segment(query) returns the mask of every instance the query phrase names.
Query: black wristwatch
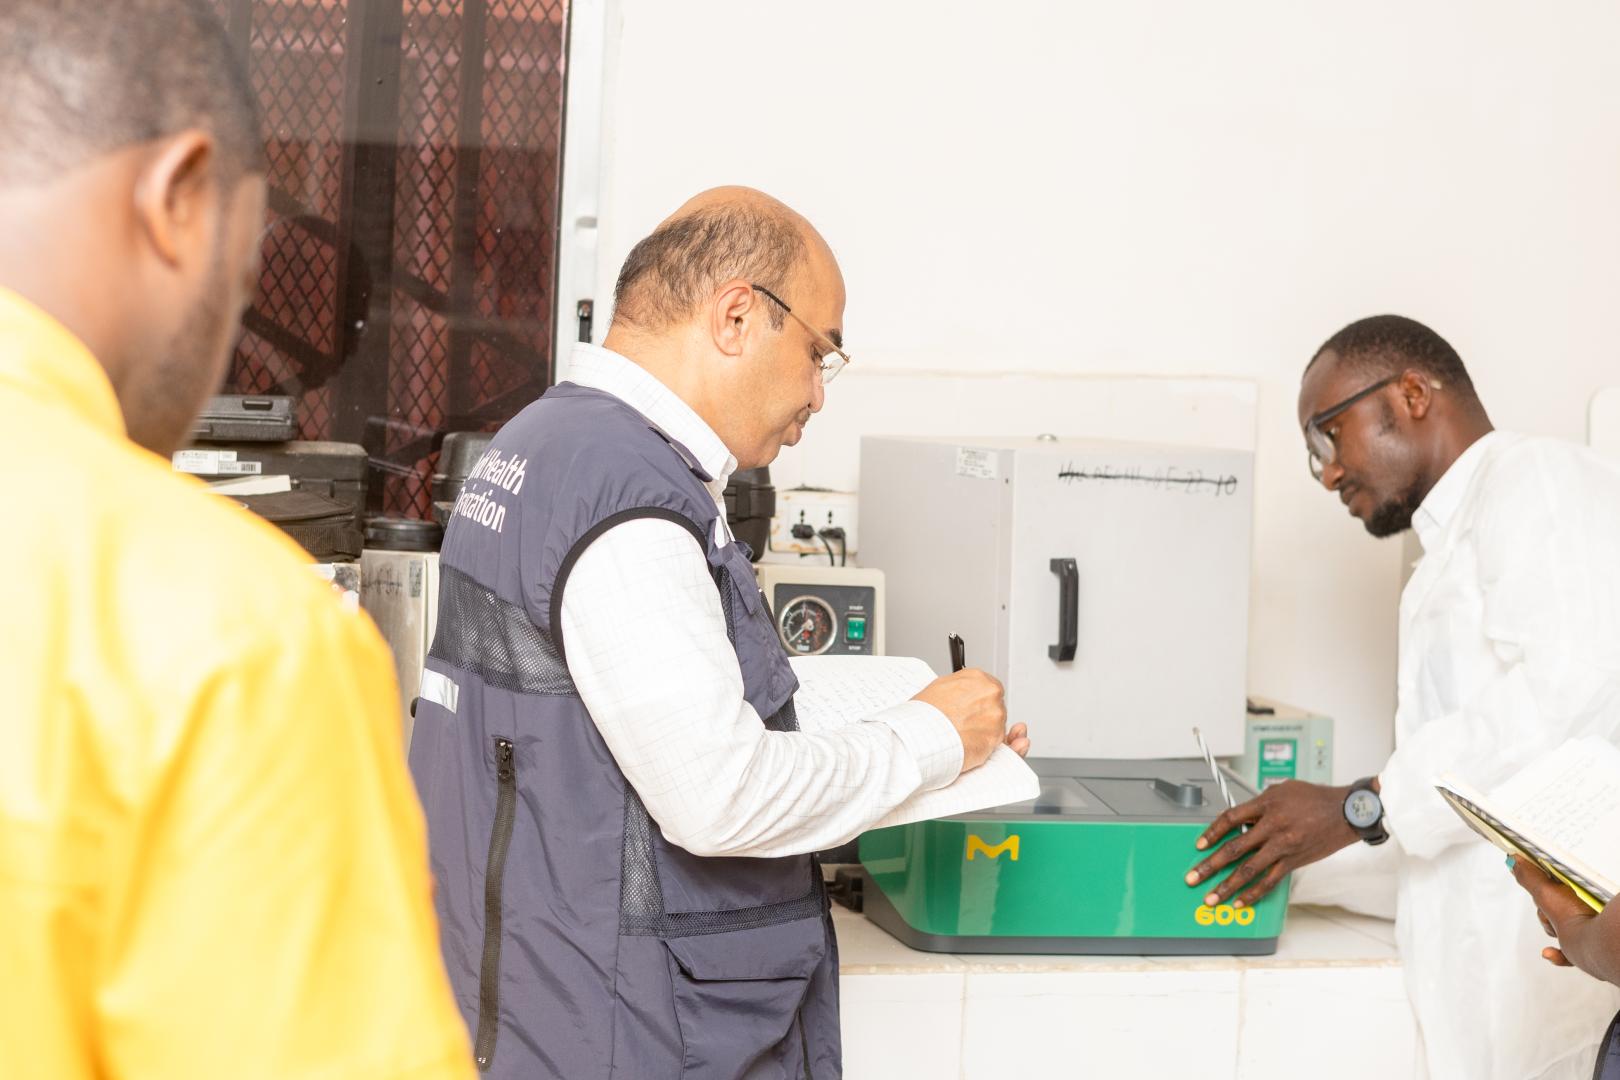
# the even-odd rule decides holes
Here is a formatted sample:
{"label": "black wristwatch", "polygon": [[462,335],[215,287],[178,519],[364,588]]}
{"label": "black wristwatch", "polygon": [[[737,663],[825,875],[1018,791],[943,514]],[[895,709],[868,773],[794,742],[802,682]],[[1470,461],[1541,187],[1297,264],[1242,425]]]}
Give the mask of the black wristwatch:
{"label": "black wristwatch", "polygon": [[1378,793],[1373,789],[1374,777],[1367,777],[1353,783],[1344,803],[1343,810],[1347,822],[1365,843],[1376,846],[1386,841],[1389,835],[1383,824],[1384,809]]}

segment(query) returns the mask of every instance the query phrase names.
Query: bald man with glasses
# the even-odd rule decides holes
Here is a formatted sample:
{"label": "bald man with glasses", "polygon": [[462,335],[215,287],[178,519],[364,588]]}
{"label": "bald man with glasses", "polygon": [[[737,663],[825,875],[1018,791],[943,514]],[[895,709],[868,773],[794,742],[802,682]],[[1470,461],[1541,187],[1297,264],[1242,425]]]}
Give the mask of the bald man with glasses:
{"label": "bald man with glasses", "polygon": [[799,732],[792,702],[797,683],[754,580],[748,549],[728,531],[721,494],[733,470],[762,466],[798,440],[843,366],[844,281],[827,243],[801,216],[760,192],[727,187],[695,197],[632,249],[617,281],[614,317],[603,346],[577,345],[567,377],[495,436],[476,494],[504,509],[451,518],[443,551],[439,622],[418,712],[410,760],[427,813],[446,961],[482,1067],[490,1077],[834,1078],[841,1075],[836,948],[815,852],[856,837],[917,791],[943,786],[983,762],[1001,741],[1026,751],[1021,725],[1008,734],[1001,685],[979,670],[941,677],[911,700],[828,734]]}
{"label": "bald man with glasses", "polygon": [[[1479,841],[1435,793],[1432,778],[1448,770],[1487,790],[1532,758],[1576,735],[1620,735],[1620,470],[1577,445],[1495,431],[1459,355],[1437,333],[1411,319],[1380,315],[1348,325],[1320,348],[1305,371],[1297,408],[1312,477],[1378,538],[1416,529],[1424,553],[1401,597],[1395,751],[1378,775],[1341,787],[1289,782],[1221,815],[1197,843],[1208,855],[1186,875],[1213,903],[1253,904],[1289,872],[1362,842],[1362,856],[1344,850],[1334,870],[1393,866],[1397,884],[1397,938],[1421,1038],[1417,1076],[1474,1080],[1585,1080],[1618,996],[1611,987],[1564,978],[1539,958],[1544,933],[1494,848]],[[1330,629],[1322,634],[1322,663],[1335,662]],[[1210,889],[1211,876],[1236,863],[1232,876]]]}

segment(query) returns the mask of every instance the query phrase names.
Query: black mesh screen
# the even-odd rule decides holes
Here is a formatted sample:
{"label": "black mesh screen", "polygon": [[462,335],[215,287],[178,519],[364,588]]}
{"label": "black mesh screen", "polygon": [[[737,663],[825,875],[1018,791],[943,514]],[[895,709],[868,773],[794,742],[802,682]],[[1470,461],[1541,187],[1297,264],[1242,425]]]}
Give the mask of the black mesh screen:
{"label": "black mesh screen", "polygon": [[637,793],[627,783],[624,806],[625,818],[621,857],[621,932],[651,934],[662,929],[664,917],[664,906],[652,848],[651,821]]}
{"label": "black mesh screen", "polygon": [[621,861],[621,897],[620,930],[624,934],[678,937],[730,932],[769,926],[821,915],[825,901],[814,862],[807,862],[807,892],[800,898],[748,908],[712,911],[665,913],[653,842],[653,826],[644,805],[632,789],[627,787]]}
{"label": "black mesh screen", "polygon": [[793,698],[790,696],[780,709],[770,717],[763,720],[766,728],[773,731],[782,732],[795,732],[800,731],[796,716],[796,711]]}
{"label": "black mesh screen", "polygon": [[272,193],[259,292],[228,378],[227,392],[287,393],[299,400],[301,437],[363,443],[372,459],[371,509],[428,518],[429,484],[440,436],[450,430],[492,430],[551,383],[567,0],[213,0],[245,55],[264,116]]}
{"label": "black mesh screen", "polygon": [[[824,891],[819,881],[812,876],[816,870],[815,863],[806,861],[806,892],[801,898],[748,908],[713,911],[669,913],[664,915],[656,931],[662,937],[682,937],[731,932],[776,925],[822,915],[825,903]],[[621,918],[621,932],[634,932],[640,928],[626,925],[626,920]]]}
{"label": "black mesh screen", "polygon": [[507,603],[463,573],[447,566],[441,568],[437,629],[429,655],[454,667],[475,674],[488,685],[518,693],[549,695],[572,695],[576,692],[568,670],[548,635],[535,625],[522,608]]}

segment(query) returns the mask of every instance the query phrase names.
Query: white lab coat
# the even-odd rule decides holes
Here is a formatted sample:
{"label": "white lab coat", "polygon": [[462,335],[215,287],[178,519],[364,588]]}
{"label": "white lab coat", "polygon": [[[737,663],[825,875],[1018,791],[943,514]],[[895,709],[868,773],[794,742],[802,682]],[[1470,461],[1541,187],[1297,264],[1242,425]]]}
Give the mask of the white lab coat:
{"label": "white lab coat", "polygon": [[1572,970],[1554,969],[1538,953],[1549,942],[1498,851],[1471,833],[1433,791],[1432,778],[1447,770],[1487,790],[1534,757],[1574,735],[1620,736],[1620,468],[1573,444],[1496,432],[1470,447],[1428,495],[1413,522],[1425,551],[1401,597],[1396,750],[1380,775],[1388,826],[1398,846],[1396,935],[1431,1080],[1586,1080],[1608,1020],[1620,1005],[1620,992]]}

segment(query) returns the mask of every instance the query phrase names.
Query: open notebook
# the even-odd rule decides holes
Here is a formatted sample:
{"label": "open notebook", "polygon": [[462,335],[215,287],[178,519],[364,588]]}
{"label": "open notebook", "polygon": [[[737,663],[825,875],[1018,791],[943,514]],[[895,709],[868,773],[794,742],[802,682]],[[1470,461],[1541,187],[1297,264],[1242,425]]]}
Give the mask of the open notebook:
{"label": "open notebook", "polygon": [[1620,748],[1600,737],[1572,739],[1535,761],[1487,794],[1475,790],[1448,773],[1436,779],[1437,790],[1470,827],[1508,854],[1527,858],[1571,887],[1588,905],[1599,911],[1620,891]]}
{"label": "open notebook", "polygon": [[[796,657],[789,660],[801,685],[793,700],[800,731],[816,734],[861,721],[873,713],[910,699],[937,676],[923,660],[906,657],[845,656],[841,657]],[[1040,781],[1024,760],[1006,746],[999,746],[985,764],[963,773],[946,787],[916,793],[872,827],[879,828],[964,813],[1039,797]]]}

